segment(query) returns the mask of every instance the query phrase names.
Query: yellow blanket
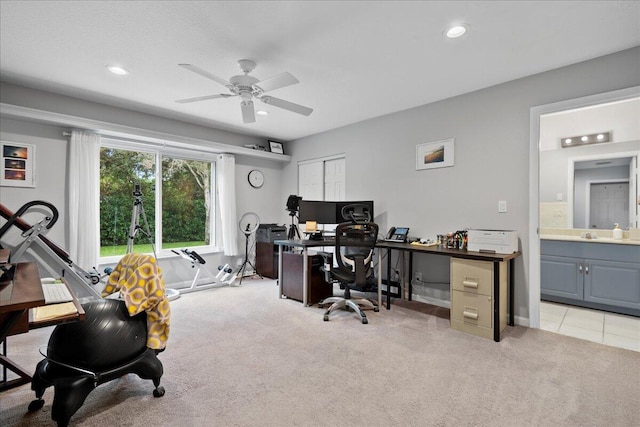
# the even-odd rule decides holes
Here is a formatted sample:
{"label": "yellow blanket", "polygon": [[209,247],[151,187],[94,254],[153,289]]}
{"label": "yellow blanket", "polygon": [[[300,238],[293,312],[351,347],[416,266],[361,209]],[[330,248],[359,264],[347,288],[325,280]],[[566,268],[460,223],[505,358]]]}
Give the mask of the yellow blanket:
{"label": "yellow blanket", "polygon": [[170,305],[165,293],[165,286],[161,270],[154,257],[142,254],[131,253],[124,256],[109,276],[106,286],[102,292],[102,296],[105,297],[119,290],[131,317],[143,311],[147,312],[147,347],[156,350],[163,350],[166,346],[170,329]]}

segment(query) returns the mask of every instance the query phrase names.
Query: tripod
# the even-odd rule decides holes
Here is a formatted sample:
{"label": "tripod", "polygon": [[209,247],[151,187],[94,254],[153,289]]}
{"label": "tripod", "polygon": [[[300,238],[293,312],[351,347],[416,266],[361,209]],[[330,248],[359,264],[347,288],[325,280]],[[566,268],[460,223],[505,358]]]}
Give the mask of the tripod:
{"label": "tripod", "polygon": [[126,252],[127,254],[132,253],[135,239],[138,233],[142,228],[140,224],[140,216],[142,215],[144,222],[145,228],[143,231],[147,236],[152,247],[155,259],[157,259],[154,242],[151,237],[150,228],[144,210],[142,198],[142,193],[140,188],[140,184],[135,184],[133,193],[134,199],[133,207]]}
{"label": "tripod", "polygon": [[296,212],[295,211],[291,211],[290,210],[289,215],[291,218],[291,225],[288,232],[288,236],[287,236],[289,240],[294,240],[297,235],[298,240],[299,238],[300,240],[300,234],[297,225],[296,225],[294,220],[296,216]]}
{"label": "tripod", "polygon": [[252,233],[250,226],[250,224],[247,224],[246,229],[242,230],[245,236],[245,258],[238,271],[240,278],[239,285],[241,285],[244,277],[245,271],[248,265],[252,267],[255,274],[259,275],[262,280],[263,276],[257,272],[257,269],[254,264],[250,261],[249,256],[249,238]]}

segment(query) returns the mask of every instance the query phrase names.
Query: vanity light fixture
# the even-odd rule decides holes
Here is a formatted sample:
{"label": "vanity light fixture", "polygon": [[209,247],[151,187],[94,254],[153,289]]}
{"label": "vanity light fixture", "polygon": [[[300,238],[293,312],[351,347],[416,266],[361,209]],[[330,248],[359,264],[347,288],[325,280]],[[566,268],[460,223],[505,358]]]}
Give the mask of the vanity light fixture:
{"label": "vanity light fixture", "polygon": [[466,25],[465,25],[459,24],[461,25],[455,25],[447,29],[445,32],[446,37],[451,38],[457,38],[462,36],[467,32],[468,28]]}
{"label": "vanity light fixture", "polygon": [[610,142],[611,138],[611,132],[601,132],[599,133],[561,138],[561,145],[563,148],[579,146],[597,143],[603,143]]}
{"label": "vanity light fixture", "polygon": [[112,65],[109,65],[105,67],[112,73],[118,75],[126,75],[130,73],[125,69],[121,67]]}

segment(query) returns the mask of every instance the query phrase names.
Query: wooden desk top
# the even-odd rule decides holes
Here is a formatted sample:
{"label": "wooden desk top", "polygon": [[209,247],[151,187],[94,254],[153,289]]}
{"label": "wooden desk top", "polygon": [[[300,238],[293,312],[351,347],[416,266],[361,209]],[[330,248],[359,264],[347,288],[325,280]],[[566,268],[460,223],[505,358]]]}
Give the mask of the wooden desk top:
{"label": "wooden desk top", "polygon": [[312,247],[331,246],[335,246],[335,240],[333,239],[314,240],[306,239],[300,240],[275,240],[274,245],[286,246],[301,247]]}
{"label": "wooden desk top", "polygon": [[[443,255],[458,258],[471,259],[487,261],[506,261],[517,257],[522,253],[518,252],[510,254],[501,254],[486,252],[475,252],[464,249],[456,249],[437,246],[414,245],[407,243],[388,242],[381,240],[376,243],[376,248],[398,250]],[[277,240],[273,243],[277,245],[299,247],[308,247],[331,246],[335,246],[335,240],[330,239],[324,240]]]}
{"label": "wooden desk top", "polygon": [[[16,267],[13,280],[8,286],[12,286],[10,299],[4,299],[0,300],[0,314],[21,311],[45,305],[45,301],[40,280],[39,272],[36,264],[32,262],[25,262],[27,263],[6,264],[2,267],[6,267],[11,265]],[[78,312],[40,321],[33,321],[29,322],[29,328],[35,328],[42,327],[71,321],[84,320],[85,313],[79,301],[67,283],[65,283],[73,297],[73,302]]]}
{"label": "wooden desk top", "polygon": [[479,252],[469,251],[465,249],[460,249],[448,248],[440,246],[435,246],[417,245],[406,243],[397,243],[393,242],[379,241],[376,245],[377,248],[393,249],[416,252],[448,256],[458,258],[471,259],[487,261],[504,261],[516,258],[522,253],[516,252],[509,254],[502,254],[487,252]]}
{"label": "wooden desk top", "polygon": [[[7,285],[12,287],[10,299],[4,299],[0,300],[0,313],[5,313],[37,307],[45,304],[44,296],[42,290],[38,269],[36,264],[32,262],[24,262],[26,263],[6,264],[3,267],[11,266],[15,266],[12,282]],[[8,282],[3,282],[2,285],[4,289]]]}

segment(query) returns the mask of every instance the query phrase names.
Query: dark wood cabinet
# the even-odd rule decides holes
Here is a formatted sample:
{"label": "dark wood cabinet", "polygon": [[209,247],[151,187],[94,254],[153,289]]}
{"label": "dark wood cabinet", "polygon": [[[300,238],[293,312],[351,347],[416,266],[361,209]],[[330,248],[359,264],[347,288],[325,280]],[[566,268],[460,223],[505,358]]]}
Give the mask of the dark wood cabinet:
{"label": "dark wood cabinet", "polygon": [[[303,301],[303,254],[298,252],[283,252],[282,290],[283,296],[300,301]],[[304,274],[307,274],[309,286],[308,293],[308,301],[309,305],[318,303],[324,299],[333,295],[333,285],[325,281],[324,272],[320,269],[323,263],[323,259],[320,255],[314,254],[308,254],[308,271]]]}
{"label": "dark wood cabinet", "polygon": [[256,269],[258,273],[264,277],[275,279],[278,279],[278,246],[272,243],[262,242],[256,242]]}

